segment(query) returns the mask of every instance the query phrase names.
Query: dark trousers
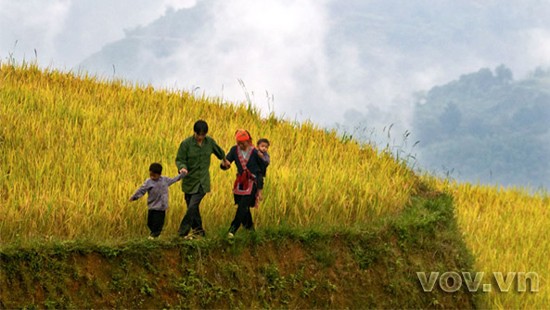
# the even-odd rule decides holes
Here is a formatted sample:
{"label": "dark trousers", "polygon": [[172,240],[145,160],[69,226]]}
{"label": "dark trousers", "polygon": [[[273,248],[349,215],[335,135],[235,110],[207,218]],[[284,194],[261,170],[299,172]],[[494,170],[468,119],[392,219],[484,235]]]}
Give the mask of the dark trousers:
{"label": "dark trousers", "polygon": [[202,226],[202,221],[199,208],[200,203],[206,194],[201,185],[198,192],[193,194],[189,194],[185,193],[185,199],[187,206],[187,211],[181,222],[178,233],[181,236],[187,236],[192,228],[194,233],[205,236],[204,230]]}
{"label": "dark trousers", "polygon": [[255,192],[253,195],[241,196],[239,197],[237,210],[233,222],[232,220],[231,226],[229,232],[234,233],[238,230],[241,225],[245,228],[250,230],[254,230],[254,226],[250,209],[252,207],[255,205]]}
{"label": "dark trousers", "polygon": [[150,230],[151,231],[150,236],[154,237],[158,237],[161,233],[164,225],[165,219],[165,211],[157,210],[148,210],[147,225]]}

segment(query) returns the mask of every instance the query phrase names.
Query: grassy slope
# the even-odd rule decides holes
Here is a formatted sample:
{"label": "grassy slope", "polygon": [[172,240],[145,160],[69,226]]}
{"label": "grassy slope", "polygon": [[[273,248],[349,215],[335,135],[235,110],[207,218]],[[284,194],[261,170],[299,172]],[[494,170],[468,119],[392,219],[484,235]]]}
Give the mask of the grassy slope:
{"label": "grassy slope", "polygon": [[505,293],[494,291],[487,294],[491,306],[501,308],[526,308],[541,309],[548,308],[550,304],[550,294],[548,277],[550,273],[550,240],[547,236],[550,225],[550,196],[546,193],[531,194],[524,190],[518,189],[505,189],[487,186],[438,182],[433,185],[453,197],[459,226],[464,235],[465,240],[468,247],[476,258],[475,269],[486,273],[484,283],[490,283],[492,272],[536,272],[539,276],[539,291],[535,293],[518,293],[514,288],[511,292]]}
{"label": "grassy slope", "polygon": [[[326,132],[309,123],[294,124],[272,117],[261,119],[256,111],[244,106],[226,105],[211,99],[193,97],[187,93],[159,91],[146,87],[129,87],[120,82],[102,83],[94,79],[56,72],[44,72],[33,66],[22,68],[3,64],[0,73],[0,193],[7,208],[3,210],[3,220],[0,224],[0,244],[84,239],[97,242],[117,242],[148,234],[145,223],[146,199],[131,204],[126,200],[148,175],[148,165],[154,161],[162,162],[167,176],[176,173],[174,159],[180,142],[192,133],[192,123],[199,118],[207,119],[211,128],[210,133],[226,151],[234,144],[233,134],[237,128],[247,128],[256,139],[263,135],[272,141],[271,155],[273,159],[265,189],[265,199],[259,212],[254,215],[260,227],[335,227],[340,223],[362,225],[381,215],[396,213],[410,200],[418,184],[415,176],[405,165],[398,163],[388,155],[352,141],[343,141],[333,132]],[[201,206],[206,230],[227,229],[233,214],[231,188],[235,172],[221,172],[213,156],[212,175],[212,191]],[[170,209],[167,216],[166,235],[174,235],[184,212],[183,195],[177,183],[170,191]]]}
{"label": "grassy slope", "polygon": [[480,302],[464,289],[452,295],[437,289],[429,293],[423,293],[416,277],[416,271],[471,270],[472,260],[461,239],[453,214],[452,199],[443,195],[432,199],[417,199],[398,216],[381,218],[368,229],[343,231],[337,234],[329,234],[311,230],[265,230],[253,235],[241,234],[232,244],[215,237],[187,242],[158,242],[136,241],[117,247],[100,246],[73,242],[32,248],[13,247],[0,252],[0,308],[24,307],[77,308],[101,307],[158,308],[329,308],[390,308],[436,307],[471,308]]}
{"label": "grassy slope", "polygon": [[[260,242],[272,242],[264,237],[269,230],[279,237],[282,231],[290,231],[291,236],[305,230],[328,236],[343,233],[336,223],[347,222],[352,231],[365,231],[376,223],[399,214],[419,191],[420,183],[413,173],[386,154],[350,141],[345,141],[310,124],[292,124],[272,117],[261,119],[256,111],[242,106],[222,105],[214,100],[192,97],[185,93],[170,93],[143,87],[128,87],[119,82],[107,83],[57,72],[44,72],[34,67],[21,68],[3,65],[0,74],[0,193],[4,204],[0,226],[0,249],[4,268],[0,271],[2,291],[15,284],[29,287],[21,292],[31,292],[32,285],[43,284],[44,295],[41,301],[63,302],[56,291],[47,287],[58,282],[34,276],[32,270],[60,257],[49,253],[59,250],[62,258],[78,258],[80,252],[96,255],[124,252],[128,242],[146,234],[144,201],[133,205],[124,201],[146,176],[146,166],[153,161],[161,161],[171,175],[174,154],[181,139],[189,134],[189,129],[196,118],[203,117],[212,124],[212,135],[226,148],[230,146],[235,128],[244,127],[250,129],[255,137],[267,135],[273,142],[272,156],[275,160],[270,172],[264,205],[254,215],[260,228]],[[494,191],[486,192],[478,187],[445,186],[437,180],[429,186],[445,191],[455,199],[459,223],[468,245],[477,256],[476,268],[489,272],[534,269],[542,275],[541,292],[529,296],[514,294],[491,294],[491,305],[496,306],[545,308],[549,304],[546,277],[549,264],[544,254],[548,244],[544,239],[549,201],[547,195],[539,197]],[[233,174],[212,170],[214,192],[204,201],[203,214],[210,235],[222,234],[234,211],[229,207],[231,196],[228,190]],[[162,244],[180,251],[189,245],[173,244],[169,241],[183,212],[181,191],[172,189],[166,233]],[[429,267],[427,253],[419,252],[415,261],[414,255],[390,256],[398,264],[420,263]],[[72,274],[84,288],[93,285],[93,273],[82,281],[78,259],[73,259],[66,265],[78,271]],[[436,243],[433,247],[442,246],[458,250],[459,243]],[[525,238],[514,238],[518,225],[523,225]],[[381,233],[380,245],[394,239]],[[151,245],[138,242],[137,248],[146,251]],[[76,251],[73,245],[90,245]],[[139,280],[134,279],[134,284],[125,287],[131,291]],[[108,261],[116,269],[120,261]],[[458,260],[451,264],[466,266]],[[12,264],[23,258],[22,265]],[[99,297],[89,302],[100,302]]]}

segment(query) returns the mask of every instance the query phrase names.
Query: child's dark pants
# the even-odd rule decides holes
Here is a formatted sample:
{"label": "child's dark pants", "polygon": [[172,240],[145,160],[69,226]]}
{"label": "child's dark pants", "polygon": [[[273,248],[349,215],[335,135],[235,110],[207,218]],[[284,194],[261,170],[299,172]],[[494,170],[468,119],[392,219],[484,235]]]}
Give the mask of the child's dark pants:
{"label": "child's dark pants", "polygon": [[165,211],[157,210],[148,210],[148,212],[147,225],[150,230],[151,231],[150,236],[154,237],[158,237],[161,234],[165,220]]}

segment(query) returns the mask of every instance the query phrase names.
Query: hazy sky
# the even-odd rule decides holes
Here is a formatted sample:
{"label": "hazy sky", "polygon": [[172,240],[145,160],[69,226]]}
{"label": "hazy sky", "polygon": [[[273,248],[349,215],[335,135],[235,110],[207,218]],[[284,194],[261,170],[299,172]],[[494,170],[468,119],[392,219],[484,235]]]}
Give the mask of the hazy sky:
{"label": "hazy sky", "polygon": [[[181,41],[174,53],[161,58],[144,49],[137,67],[142,66],[140,80],[162,86],[189,89],[198,86],[208,94],[240,101],[244,100],[243,92],[236,79],[244,80],[248,89],[256,93],[256,103],[266,111],[265,90],[275,95],[275,109],[277,113],[302,120],[308,118],[325,125],[346,120],[371,120],[368,125],[382,126],[398,120],[404,129],[410,120],[412,106],[411,93],[456,79],[459,75],[505,63],[520,77],[536,67],[550,65],[550,3],[532,0],[531,7],[512,1],[411,1],[396,2],[376,1],[283,0],[279,1],[211,0],[208,5],[210,16],[206,25],[198,25],[196,29],[180,29],[197,34],[192,41]],[[18,59],[34,59],[35,48],[40,64],[65,69],[73,69],[107,45],[127,37],[125,31],[150,24],[164,15],[167,9],[194,8],[198,2],[189,0],[147,1],[143,0],[99,1],[50,0],[46,1],[14,1],[0,0],[0,54],[4,60],[10,52]],[[409,41],[418,38],[398,37],[401,30],[407,33],[426,32],[425,42]],[[93,68],[98,74],[107,75],[113,70],[110,64],[104,68]],[[487,15],[476,15],[482,4],[494,10]],[[468,19],[484,28],[468,29]],[[448,27],[440,35],[437,28],[446,23]],[[346,10],[346,3],[355,3],[355,8]],[[390,25],[395,33],[385,33]],[[487,17],[490,22],[478,21]]]}
{"label": "hazy sky", "polygon": [[[147,24],[163,15],[167,8],[171,7],[176,9],[194,6],[196,1],[188,0],[127,0],[107,1],[103,0],[95,1],[49,0],[20,1],[0,0],[0,46],[3,56],[7,56],[7,52],[15,52],[16,58],[34,59],[34,49],[36,49],[40,63],[46,65],[52,64],[57,67],[71,68],[93,53],[98,51],[106,44],[124,37],[124,30]],[[17,44],[14,50],[15,40]]]}

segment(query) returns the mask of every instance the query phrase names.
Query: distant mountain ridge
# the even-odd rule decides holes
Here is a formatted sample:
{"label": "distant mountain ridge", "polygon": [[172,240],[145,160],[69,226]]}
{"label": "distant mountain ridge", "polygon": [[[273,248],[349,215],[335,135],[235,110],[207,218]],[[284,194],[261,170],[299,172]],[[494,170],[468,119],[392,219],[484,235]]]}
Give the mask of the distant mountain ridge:
{"label": "distant mountain ridge", "polygon": [[530,77],[520,80],[514,80],[511,70],[502,65],[492,71],[486,67],[474,73],[463,75],[457,80],[442,86],[435,87],[419,98],[415,107],[414,130],[420,140],[421,163],[426,167],[437,170],[451,170],[451,175],[463,180],[486,183],[497,183],[505,185],[530,185],[534,187],[550,187],[550,87],[550,71],[538,69]]}

